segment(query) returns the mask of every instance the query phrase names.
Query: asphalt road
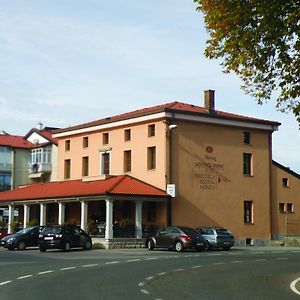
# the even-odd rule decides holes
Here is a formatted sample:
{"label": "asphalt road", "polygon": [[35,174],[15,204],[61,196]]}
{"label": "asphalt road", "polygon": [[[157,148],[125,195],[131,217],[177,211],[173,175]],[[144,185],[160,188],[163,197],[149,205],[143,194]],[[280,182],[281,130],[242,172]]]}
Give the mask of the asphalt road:
{"label": "asphalt road", "polygon": [[41,300],[64,299],[69,300],[86,299],[145,299],[162,300],[173,299],[243,299],[247,298],[256,299],[300,299],[300,284],[297,280],[300,276],[300,248],[292,248],[240,247],[229,251],[187,252],[179,253],[168,251],[149,251],[145,249],[107,250],[94,250],[88,251],[74,250],[68,253],[52,250],[42,254],[36,248],[23,251],[10,251],[0,248],[0,300]]}

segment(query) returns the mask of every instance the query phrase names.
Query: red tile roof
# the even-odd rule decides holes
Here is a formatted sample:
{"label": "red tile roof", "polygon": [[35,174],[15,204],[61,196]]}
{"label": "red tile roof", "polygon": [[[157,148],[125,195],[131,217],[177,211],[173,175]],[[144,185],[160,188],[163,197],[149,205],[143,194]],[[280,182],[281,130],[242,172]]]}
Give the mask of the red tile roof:
{"label": "red tile roof", "polygon": [[167,197],[166,192],[130,176],[126,175],[120,175],[118,176],[113,176],[104,180],[88,181],[77,180],[56,182],[38,183],[20,187],[10,191],[0,192],[0,203],[6,201],[19,201],[26,200],[49,199],[89,196],[114,195],[144,196],[161,197]]}
{"label": "red tile roof", "polygon": [[115,122],[128,119],[144,116],[161,112],[178,112],[186,114],[190,114],[222,119],[228,119],[241,121],[248,122],[273,125],[277,126],[281,124],[280,123],[273,121],[243,116],[236,114],[219,111],[216,110],[212,113],[208,112],[206,108],[190,104],[189,104],[176,101],[168,103],[159,105],[141,109],[126,113],[118,115],[100,119],[82,124],[56,130],[55,129],[54,133],[58,133],[67,132],[73,130],[81,129]]}
{"label": "red tile roof", "polygon": [[21,136],[7,135],[0,135],[0,146],[5,146],[15,148],[25,149],[29,149],[33,147],[33,144],[26,140]]}
{"label": "red tile roof", "polygon": [[[40,135],[46,139],[50,142],[56,144],[57,146],[58,142],[58,139],[52,137],[53,133],[54,130],[59,128],[51,128],[45,127],[44,129],[40,130],[36,128],[32,128],[25,136],[24,139],[27,139],[31,134],[35,132],[36,133]],[[39,144],[38,146],[40,146]]]}

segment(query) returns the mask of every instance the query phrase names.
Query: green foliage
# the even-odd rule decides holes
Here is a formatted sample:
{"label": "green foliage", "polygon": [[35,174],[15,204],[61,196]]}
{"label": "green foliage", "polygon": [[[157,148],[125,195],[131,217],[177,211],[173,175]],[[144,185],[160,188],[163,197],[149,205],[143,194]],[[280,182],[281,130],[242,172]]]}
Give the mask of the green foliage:
{"label": "green foliage", "polygon": [[38,225],[37,219],[34,219],[30,220],[27,224],[27,226],[33,226]]}
{"label": "green foliage", "polygon": [[292,111],[300,124],[300,42],[299,38],[300,30],[300,4],[298,0],[194,0],[198,5],[197,10],[203,12],[207,31],[210,35],[205,52],[206,57],[213,59],[223,58],[222,64],[225,73],[234,72],[242,79],[245,92],[255,97],[258,103],[261,104],[272,98],[273,94],[277,97],[276,106],[280,111]]}

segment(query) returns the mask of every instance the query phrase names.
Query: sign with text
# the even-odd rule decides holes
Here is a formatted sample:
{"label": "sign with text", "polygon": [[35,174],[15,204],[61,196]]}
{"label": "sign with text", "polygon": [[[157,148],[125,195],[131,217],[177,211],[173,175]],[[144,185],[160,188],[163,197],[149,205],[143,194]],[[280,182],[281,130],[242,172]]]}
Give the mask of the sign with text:
{"label": "sign with text", "polygon": [[175,184],[167,184],[167,195],[168,193],[171,197],[175,197],[176,195],[176,188]]}

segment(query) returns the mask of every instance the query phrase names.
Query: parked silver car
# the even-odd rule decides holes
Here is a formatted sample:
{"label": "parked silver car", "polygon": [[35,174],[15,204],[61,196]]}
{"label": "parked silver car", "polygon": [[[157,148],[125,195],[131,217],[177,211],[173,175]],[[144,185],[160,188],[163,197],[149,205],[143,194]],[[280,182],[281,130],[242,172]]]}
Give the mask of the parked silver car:
{"label": "parked silver car", "polygon": [[221,248],[224,250],[229,250],[234,244],[234,237],[231,233],[231,232],[226,229],[217,227],[200,227],[196,229],[202,236],[203,236],[206,241],[206,245],[207,249],[217,248]]}

